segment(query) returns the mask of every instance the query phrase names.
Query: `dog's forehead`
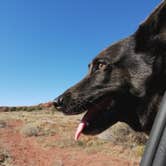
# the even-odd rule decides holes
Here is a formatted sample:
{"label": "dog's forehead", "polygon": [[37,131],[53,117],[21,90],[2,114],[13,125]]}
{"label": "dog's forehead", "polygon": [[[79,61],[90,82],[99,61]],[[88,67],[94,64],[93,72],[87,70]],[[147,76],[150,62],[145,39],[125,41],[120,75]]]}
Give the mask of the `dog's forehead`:
{"label": "dog's forehead", "polygon": [[132,46],[133,48],[133,38],[131,35],[131,37],[124,39],[118,42],[113,44],[105,49],[100,53],[96,57],[93,61],[94,62],[101,59],[106,59],[113,63],[115,63],[120,60],[120,59],[126,55],[126,53],[130,51],[131,49]]}

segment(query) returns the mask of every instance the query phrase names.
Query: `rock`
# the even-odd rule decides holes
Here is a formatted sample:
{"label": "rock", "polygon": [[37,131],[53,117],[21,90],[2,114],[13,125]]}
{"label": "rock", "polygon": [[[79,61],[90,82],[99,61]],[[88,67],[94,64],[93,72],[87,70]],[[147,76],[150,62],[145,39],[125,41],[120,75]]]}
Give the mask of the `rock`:
{"label": "rock", "polygon": [[148,138],[147,134],[146,134],[142,132],[138,132],[134,131],[131,127],[126,124],[126,123],[119,122],[117,123],[102,133],[98,135],[98,138],[106,140],[111,141],[114,143],[121,144],[130,145],[134,145],[145,144],[147,142]]}
{"label": "rock", "polygon": [[43,103],[38,105],[41,106],[43,108],[49,108],[53,106],[53,102],[46,102],[48,103]]}

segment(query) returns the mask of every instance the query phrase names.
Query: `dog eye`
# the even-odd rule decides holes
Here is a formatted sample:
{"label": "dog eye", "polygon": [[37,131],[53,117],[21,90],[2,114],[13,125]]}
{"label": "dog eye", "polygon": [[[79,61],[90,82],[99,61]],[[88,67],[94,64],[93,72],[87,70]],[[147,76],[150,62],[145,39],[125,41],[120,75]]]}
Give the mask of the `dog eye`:
{"label": "dog eye", "polygon": [[106,63],[99,62],[96,66],[96,70],[102,70],[106,69],[106,65],[107,67]]}
{"label": "dog eye", "polygon": [[103,71],[109,69],[109,70],[113,68],[111,66],[113,65],[108,65],[107,63],[103,62],[98,62],[88,65],[89,69],[89,72],[92,73],[93,73],[97,71],[101,71],[99,70]]}
{"label": "dog eye", "polygon": [[107,65],[103,63],[99,63],[98,65],[98,69],[101,70],[105,68],[106,66]]}

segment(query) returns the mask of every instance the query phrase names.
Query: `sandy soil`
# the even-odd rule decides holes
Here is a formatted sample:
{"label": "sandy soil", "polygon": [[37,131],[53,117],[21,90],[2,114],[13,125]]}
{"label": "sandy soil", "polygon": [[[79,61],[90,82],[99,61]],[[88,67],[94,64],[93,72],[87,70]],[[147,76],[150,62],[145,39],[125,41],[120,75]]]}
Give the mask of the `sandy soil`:
{"label": "sandy soil", "polygon": [[29,112],[31,113],[23,112],[1,112],[0,115],[0,166],[135,166],[139,165],[139,162],[141,157],[135,149],[134,147],[128,147],[121,145],[102,140],[96,137],[82,136],[79,142],[74,142],[73,136],[78,122],[81,116],[67,117],[62,115],[58,113],[54,113],[47,111],[43,111],[41,112]]}

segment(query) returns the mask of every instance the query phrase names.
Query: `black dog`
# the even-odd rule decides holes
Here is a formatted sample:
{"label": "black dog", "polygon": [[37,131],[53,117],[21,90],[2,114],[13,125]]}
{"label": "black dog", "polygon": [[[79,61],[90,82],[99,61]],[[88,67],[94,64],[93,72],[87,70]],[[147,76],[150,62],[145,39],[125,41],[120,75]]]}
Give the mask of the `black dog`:
{"label": "black dog", "polygon": [[89,66],[89,72],[85,78],[80,82],[66,91],[66,92],[56,99],[54,101],[55,106],[66,114],[69,115],[78,114],[86,111],[86,112],[76,132],[75,139],[77,139],[81,133],[88,134],[97,134],[103,131],[118,121],[122,121],[128,123],[134,130],[149,132],[151,128],[158,109],[159,104],[166,88],[166,1],[163,1],[154,11],[144,23],[140,25],[137,31],[132,35],[112,45],[100,53],[92,62]]}

